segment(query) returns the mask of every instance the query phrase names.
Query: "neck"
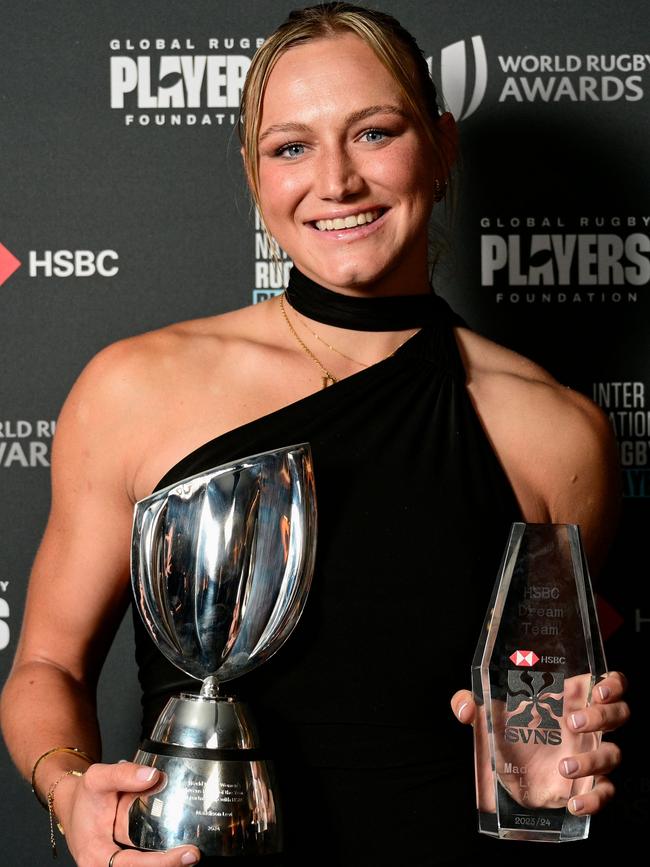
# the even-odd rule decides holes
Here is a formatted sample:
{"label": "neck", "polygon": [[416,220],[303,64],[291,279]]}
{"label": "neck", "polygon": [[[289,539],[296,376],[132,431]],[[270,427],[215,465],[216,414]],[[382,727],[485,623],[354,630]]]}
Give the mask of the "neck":
{"label": "neck", "polygon": [[285,291],[286,299],[292,308],[313,321],[336,327],[365,331],[399,331],[422,327],[434,318],[438,300],[429,284],[425,291],[388,295],[352,295],[330,289],[309,278],[294,265],[291,270],[288,285]]}

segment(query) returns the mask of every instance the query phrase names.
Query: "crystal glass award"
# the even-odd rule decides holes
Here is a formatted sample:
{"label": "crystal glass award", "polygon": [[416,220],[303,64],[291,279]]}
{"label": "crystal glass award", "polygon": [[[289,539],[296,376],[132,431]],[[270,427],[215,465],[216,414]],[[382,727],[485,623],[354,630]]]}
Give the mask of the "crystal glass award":
{"label": "crystal glass award", "polygon": [[207,856],[265,855],[282,851],[280,808],[272,764],[263,750],[246,704],[221,693],[220,685],[244,674],[268,660],[290,636],[303,609],[313,574],[316,539],[316,505],[311,452],[308,442],[254,455],[198,474],[159,491],[136,503],[132,539],[132,583],[138,607],[149,634],[162,653],[178,668],[203,682],[199,694],[184,693],[168,700],[149,739],[142,743],[133,761],[164,771],[163,783],[135,799],[129,811],[129,846],[147,850],[163,850],[183,844],[194,844]]}
{"label": "crystal glass award", "polygon": [[589,833],[590,816],[575,816],[566,808],[569,799],[593,788],[593,776],[570,781],[558,772],[562,758],[598,748],[600,733],[576,733],[567,725],[571,714],[590,705],[593,687],[608,673],[589,574],[577,525],[514,523],[472,663],[472,688],[478,711],[474,727],[474,752],[479,831],[504,839],[558,842],[585,839]]}

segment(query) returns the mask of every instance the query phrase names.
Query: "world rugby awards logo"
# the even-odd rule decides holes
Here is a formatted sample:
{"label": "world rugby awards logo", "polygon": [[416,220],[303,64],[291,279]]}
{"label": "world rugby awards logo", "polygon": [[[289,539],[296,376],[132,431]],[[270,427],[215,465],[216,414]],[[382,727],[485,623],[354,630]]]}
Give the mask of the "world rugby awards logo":
{"label": "world rugby awards logo", "polygon": [[561,744],[561,720],[563,712],[564,673],[558,672],[514,670],[510,669],[508,673],[508,686],[505,727],[505,740],[511,743],[517,742],[538,744],[557,745]]}
{"label": "world rugby awards logo", "polygon": [[446,104],[456,120],[460,121],[470,116],[480,105],[484,97],[487,84],[487,59],[482,37],[477,35],[471,38],[471,50],[473,54],[474,82],[471,97],[467,99],[468,89],[467,85],[469,68],[466,46],[466,40],[459,41],[443,48],[441,52],[441,84],[443,96]]}

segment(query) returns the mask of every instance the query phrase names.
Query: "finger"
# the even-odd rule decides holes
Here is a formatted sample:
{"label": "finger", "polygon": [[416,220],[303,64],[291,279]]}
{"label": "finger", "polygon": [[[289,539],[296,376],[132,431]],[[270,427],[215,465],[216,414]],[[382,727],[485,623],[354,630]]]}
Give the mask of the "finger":
{"label": "finger", "polygon": [[628,686],[628,680],[622,672],[614,671],[607,674],[598,684],[592,692],[592,702],[610,702],[619,700],[627,690]]}
{"label": "finger", "polygon": [[568,806],[569,811],[575,815],[590,815],[597,812],[610,801],[615,792],[615,788],[612,782],[607,777],[599,776],[596,780],[594,787],[588,792],[576,796],[569,799]]}
{"label": "finger", "polygon": [[113,855],[112,867],[179,867],[197,863],[200,858],[200,851],[195,847],[184,846],[172,849],[165,852],[144,852],[130,849],[116,850],[114,843],[112,849],[106,851],[105,862],[107,866]]}
{"label": "finger", "polygon": [[621,758],[621,750],[616,744],[609,742],[602,742],[598,749],[562,759],[558,766],[561,774],[570,779],[589,776],[596,774],[608,774],[620,764]]}
{"label": "finger", "polygon": [[144,791],[160,781],[160,772],[155,768],[128,762],[123,762],[118,764],[108,764],[96,763],[90,766],[84,775],[85,784],[91,792],[101,794],[120,792],[137,792]]}
{"label": "finger", "polygon": [[599,703],[574,712],[569,715],[568,724],[571,730],[583,732],[592,731],[610,731],[616,729],[628,720],[630,716],[630,709],[625,701],[617,701],[612,703],[605,704]]}
{"label": "finger", "polygon": [[451,707],[454,714],[461,722],[467,724],[473,722],[475,716],[476,708],[472,693],[467,690],[460,690],[453,695],[451,701]]}

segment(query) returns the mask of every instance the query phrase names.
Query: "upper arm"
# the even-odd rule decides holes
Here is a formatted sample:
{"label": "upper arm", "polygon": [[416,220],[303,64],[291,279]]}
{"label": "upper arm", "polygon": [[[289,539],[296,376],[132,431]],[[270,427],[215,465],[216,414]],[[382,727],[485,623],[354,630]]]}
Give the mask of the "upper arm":
{"label": "upper arm", "polygon": [[616,530],[620,505],[620,471],[615,437],[608,419],[601,409],[585,396],[560,385],[545,371],[532,362],[480,338],[469,337],[466,341],[465,359],[470,373],[468,386],[479,417],[514,490],[525,520],[529,522],[575,523],[579,525],[589,563],[595,573],[601,567]]}
{"label": "upper arm", "polygon": [[571,392],[565,396],[564,404],[555,413],[556,424],[565,426],[566,432],[561,450],[551,444],[546,448],[547,460],[553,470],[541,482],[548,501],[551,518],[556,523],[579,523],[588,560],[593,572],[597,573],[603,564],[617,529],[621,502],[620,472],[617,445],[612,427],[603,411],[583,395]]}
{"label": "upper arm", "polygon": [[570,523],[579,525],[587,557],[592,570],[596,573],[602,565],[616,530],[620,500],[620,488],[617,450],[612,429],[602,411],[584,396],[549,383],[520,381],[512,383],[511,424],[506,432],[500,425],[496,427],[502,462],[510,474],[526,520],[532,522]]}
{"label": "upper arm", "polygon": [[129,402],[132,398],[132,352],[127,341],[101,351],[87,366],[73,387],[60,413],[52,446],[52,503],[46,529],[33,565],[27,595],[24,620],[15,663],[46,661],[65,670],[76,679],[93,685],[128,599],[130,537],[133,505],[128,493],[127,472]]}

